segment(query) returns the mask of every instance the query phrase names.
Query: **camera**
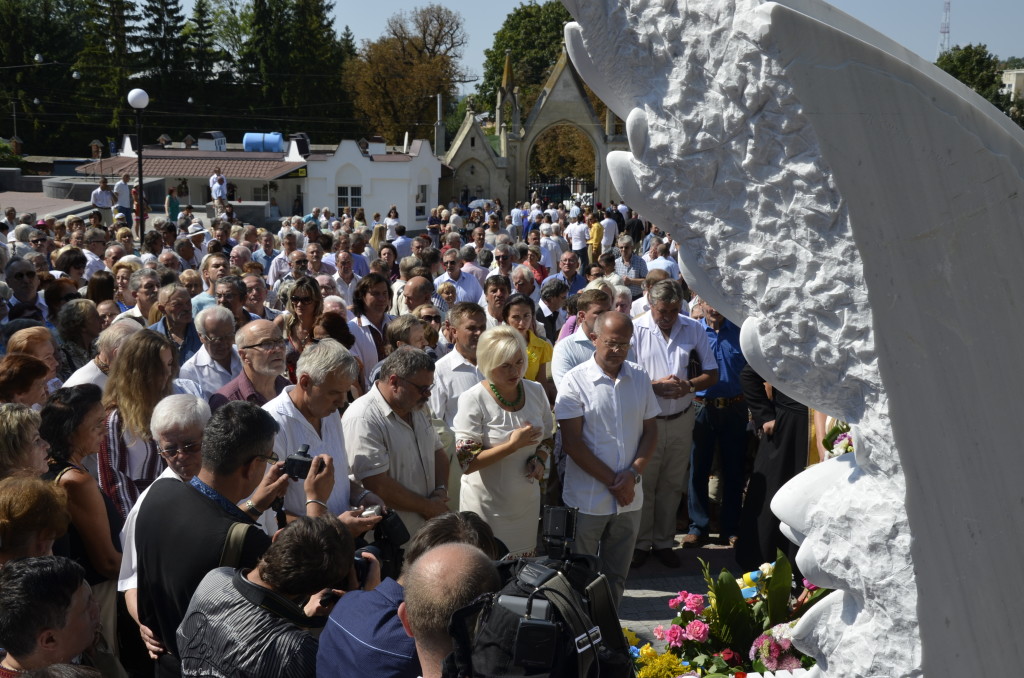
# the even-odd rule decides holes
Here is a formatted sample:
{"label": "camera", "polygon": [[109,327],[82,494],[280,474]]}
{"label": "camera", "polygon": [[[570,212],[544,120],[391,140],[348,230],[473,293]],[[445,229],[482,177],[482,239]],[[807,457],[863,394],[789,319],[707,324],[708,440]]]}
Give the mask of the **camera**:
{"label": "camera", "polygon": [[384,510],[380,505],[375,505],[369,507],[362,511],[359,517],[366,518],[380,516],[384,516]]}
{"label": "camera", "polygon": [[571,507],[545,506],[543,510],[542,527],[542,537],[550,558],[570,559],[571,545],[575,539],[577,516],[577,509]]}
{"label": "camera", "polygon": [[374,546],[370,545],[357,549],[355,552],[353,569],[354,568],[357,580],[360,588],[364,586],[372,564],[371,560],[364,557],[363,553],[370,553],[381,563],[382,557],[380,550]]}
{"label": "camera", "polygon": [[296,453],[289,456],[285,459],[284,473],[294,480],[304,480],[308,475],[312,464],[313,458],[308,454],[310,445],[304,444],[300,445]]}
{"label": "camera", "polygon": [[375,541],[385,541],[397,547],[404,545],[410,539],[410,535],[404,523],[397,513],[393,510],[389,510],[383,513],[382,519],[374,528]]}

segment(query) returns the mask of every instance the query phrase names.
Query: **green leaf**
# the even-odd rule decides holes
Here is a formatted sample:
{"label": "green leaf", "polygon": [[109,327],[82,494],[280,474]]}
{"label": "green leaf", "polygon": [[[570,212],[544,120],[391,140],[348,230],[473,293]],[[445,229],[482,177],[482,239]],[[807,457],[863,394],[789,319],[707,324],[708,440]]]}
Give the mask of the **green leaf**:
{"label": "green leaf", "polygon": [[776,562],[773,573],[766,586],[766,591],[768,619],[762,630],[766,630],[777,624],[789,621],[789,607],[792,584],[792,569],[788,560],[781,550],[777,550]]}
{"label": "green leaf", "polygon": [[744,649],[749,648],[754,640],[761,632],[760,625],[756,624],[750,608],[743,598],[741,591],[732,574],[723,569],[714,587],[714,591],[716,596],[717,606],[719,640],[726,646]]}

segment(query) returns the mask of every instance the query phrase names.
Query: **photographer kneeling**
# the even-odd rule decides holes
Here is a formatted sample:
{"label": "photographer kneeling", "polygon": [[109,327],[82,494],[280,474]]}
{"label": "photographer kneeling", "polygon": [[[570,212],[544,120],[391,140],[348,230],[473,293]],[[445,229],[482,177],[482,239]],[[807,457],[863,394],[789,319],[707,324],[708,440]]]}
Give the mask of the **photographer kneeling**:
{"label": "photographer kneeling", "polygon": [[[299,518],[277,533],[271,546],[253,570],[215,569],[204,578],[195,593],[177,633],[177,640],[183,676],[236,675],[312,676],[317,658],[317,642],[306,629],[320,625],[310,617],[327,615],[332,595],[345,595],[336,587],[355,588],[353,539],[347,528],[336,518],[325,516],[317,518]],[[362,593],[367,593],[380,582],[379,566],[373,557],[363,554],[371,563]]]}

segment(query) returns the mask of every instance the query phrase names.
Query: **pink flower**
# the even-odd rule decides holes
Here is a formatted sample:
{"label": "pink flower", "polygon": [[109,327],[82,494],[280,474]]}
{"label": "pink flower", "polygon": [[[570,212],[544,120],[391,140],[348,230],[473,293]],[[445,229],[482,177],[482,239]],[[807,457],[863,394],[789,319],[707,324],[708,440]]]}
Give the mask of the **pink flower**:
{"label": "pink flower", "polygon": [[672,599],[671,598],[668,604],[671,609],[679,609],[685,602],[685,597],[681,595],[677,597]]}
{"label": "pink flower", "polygon": [[665,631],[662,625],[657,625],[653,630],[653,634],[656,639],[661,641],[665,640]]}
{"label": "pink flower", "polygon": [[703,596],[696,594],[690,594],[686,597],[685,604],[685,609],[696,614],[699,614],[705,609]]}
{"label": "pink flower", "polygon": [[681,647],[684,640],[687,639],[686,633],[680,626],[672,624],[665,632],[665,638],[671,647]]}
{"label": "pink flower", "polygon": [[687,624],[685,634],[687,639],[702,643],[708,640],[709,633],[709,626],[703,622],[698,620],[694,620]]}

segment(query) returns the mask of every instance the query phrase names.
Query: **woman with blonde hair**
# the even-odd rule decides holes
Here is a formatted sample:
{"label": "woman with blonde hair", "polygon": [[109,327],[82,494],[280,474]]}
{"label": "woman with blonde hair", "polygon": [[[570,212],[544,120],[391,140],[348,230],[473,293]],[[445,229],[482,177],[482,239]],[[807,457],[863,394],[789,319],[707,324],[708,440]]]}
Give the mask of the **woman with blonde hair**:
{"label": "woman with blonde hair", "polygon": [[140,264],[132,262],[118,261],[114,266],[112,270],[114,278],[115,284],[114,300],[123,313],[134,307],[134,300],[129,291],[129,282],[132,274],[141,268]]}
{"label": "woman with blonde hair", "polygon": [[453,427],[456,440],[456,453],[463,472],[459,509],[477,512],[508,547],[510,559],[534,553],[541,496],[537,480],[542,479],[547,458],[551,451],[554,422],[546,394],[540,384],[522,379],[527,365],[527,345],[521,334],[508,325],[500,325],[481,334],[477,350],[477,366],[486,378],[460,396]]}
{"label": "woman with blonde hair", "polygon": [[135,248],[134,237],[131,229],[126,226],[122,226],[115,231],[115,238],[124,248],[127,255],[136,255],[139,253]]}
{"label": "woman with blonde hair", "polygon": [[502,321],[520,333],[527,345],[528,364],[524,374],[524,379],[536,382],[542,385],[552,405],[557,394],[551,379],[551,363],[553,356],[552,344],[536,335],[536,306],[530,297],[518,293],[511,296],[502,307]]}
{"label": "woman with blonde hair", "polygon": [[104,493],[111,499],[123,519],[143,491],[155,480],[165,466],[158,452],[157,445],[151,434],[150,421],[153,410],[161,399],[171,394],[173,377],[178,365],[176,346],[166,336],[151,330],[141,330],[129,337],[122,345],[110,370],[103,398],[103,405],[106,413],[105,430],[99,450],[98,468],[100,485]]}
{"label": "woman with blonde hair", "polygon": [[40,416],[26,405],[11,403],[0,404],[0,479],[16,475],[40,476],[48,470],[47,458],[49,451],[49,444],[39,436]]}
{"label": "woman with blonde hair", "polygon": [[380,223],[374,225],[369,241],[369,244],[375,252],[379,253],[382,245],[387,242],[386,236],[387,232],[387,227]]}

